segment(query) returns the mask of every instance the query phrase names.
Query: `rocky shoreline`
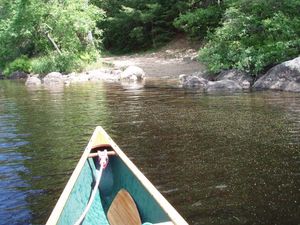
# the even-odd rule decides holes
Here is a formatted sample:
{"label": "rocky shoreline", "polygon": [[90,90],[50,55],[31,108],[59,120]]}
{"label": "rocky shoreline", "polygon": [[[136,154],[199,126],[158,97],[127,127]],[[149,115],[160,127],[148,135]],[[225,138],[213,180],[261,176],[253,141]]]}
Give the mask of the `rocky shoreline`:
{"label": "rocky shoreline", "polygon": [[[255,90],[274,90],[296,92],[300,92],[300,57],[295,58],[295,59],[284,62],[273,67],[265,74],[255,79],[253,76],[242,71],[239,71],[234,69],[223,71],[216,76],[213,76],[204,72],[197,72],[190,74],[183,74],[179,75],[179,86],[188,89],[195,89],[209,92],[220,91],[232,91]],[[120,82],[128,88],[140,88],[144,87],[146,75],[143,69],[137,66],[128,66],[124,71],[112,68],[110,69],[101,69],[93,70],[81,73],[73,73],[65,75],[58,72],[53,72],[48,74],[42,78],[38,75],[30,75],[20,72],[16,72],[12,75],[12,79],[26,79],[25,86],[33,87],[44,86],[47,88],[53,88],[88,82],[97,82],[101,81],[110,82]]]}
{"label": "rocky shoreline", "polygon": [[89,82],[96,82],[100,81],[113,82],[121,82],[119,81],[135,83],[135,82],[142,82],[145,78],[145,72],[141,68],[134,66],[130,66],[123,71],[115,69],[103,69],[93,70],[81,73],[73,73],[65,75],[58,72],[51,72],[41,79],[39,75],[28,75],[26,80],[25,85],[30,87],[35,86],[35,87],[40,86],[44,86],[48,88],[62,86],[68,86],[71,84],[75,84]]}
{"label": "rocky shoreline", "polygon": [[248,90],[252,89],[257,90],[274,90],[296,92],[300,92],[300,57],[282,63],[275,66],[269,70],[263,75],[256,79],[252,76],[244,72],[232,69],[221,72],[219,75],[212,77],[205,73],[197,72],[190,75],[183,74],[179,76],[180,81],[182,88],[187,88],[200,89],[204,91],[231,91]]}

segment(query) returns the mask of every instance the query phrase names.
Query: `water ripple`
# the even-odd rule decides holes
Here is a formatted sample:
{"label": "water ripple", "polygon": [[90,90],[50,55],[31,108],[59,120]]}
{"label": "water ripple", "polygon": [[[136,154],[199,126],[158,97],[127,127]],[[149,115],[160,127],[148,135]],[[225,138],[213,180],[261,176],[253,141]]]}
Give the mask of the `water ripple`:
{"label": "water ripple", "polygon": [[183,216],[192,224],[274,224],[289,225],[298,224],[300,220],[299,201],[299,176],[300,94],[276,92],[230,93],[207,94],[179,89],[166,85],[150,85],[138,90],[126,90],[118,84],[97,84],[71,85],[67,88],[53,91],[49,90],[27,90],[24,86],[16,83],[0,81],[0,219],[0,224],[44,224],[71,174],[95,126],[102,125],[112,137],[141,170],[159,189]]}

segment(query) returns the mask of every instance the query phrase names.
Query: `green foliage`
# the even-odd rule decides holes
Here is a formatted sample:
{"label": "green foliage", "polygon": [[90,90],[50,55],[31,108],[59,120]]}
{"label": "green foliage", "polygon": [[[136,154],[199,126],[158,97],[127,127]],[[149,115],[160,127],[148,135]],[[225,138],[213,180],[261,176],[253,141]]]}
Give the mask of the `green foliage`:
{"label": "green foliage", "polygon": [[54,52],[45,56],[35,58],[31,60],[32,70],[33,73],[42,74],[47,74],[47,73],[55,71],[64,73],[68,73],[76,71],[80,71],[84,68],[89,64],[96,61],[98,58],[98,52],[94,51],[89,52],[91,53],[83,52],[81,54],[67,53],[65,52],[61,55],[58,54]]}
{"label": "green foliage", "polygon": [[7,65],[4,70],[3,73],[6,77],[9,77],[10,74],[16,71],[21,71],[26,73],[30,73],[32,69],[31,64],[27,56],[22,56],[16,59],[12,62]]}
{"label": "green foliage", "polygon": [[34,73],[43,74],[45,74],[53,71],[64,72],[69,73],[67,72],[72,72],[73,70],[77,70],[81,68],[81,62],[76,56],[76,55],[71,54],[66,54],[61,55],[55,54],[50,54],[46,56],[32,60],[32,69]]}
{"label": "green foliage", "polygon": [[[3,68],[6,63],[12,61],[21,55],[25,55],[32,57],[38,55],[49,59],[44,61],[49,61],[54,58],[60,58],[65,66],[60,65],[61,70],[67,69],[72,65],[77,65],[74,55],[79,55],[90,50],[95,48],[101,42],[98,36],[93,39],[91,33],[100,34],[96,26],[97,22],[103,19],[103,12],[97,7],[90,4],[88,5],[86,0],[67,0],[63,1],[57,0],[50,1],[36,0],[17,0],[13,1],[7,0],[0,0],[1,5],[0,10],[0,68]],[[61,56],[53,56],[53,50],[61,51]],[[66,57],[70,57],[69,61]]]}
{"label": "green foliage", "polygon": [[220,21],[223,15],[224,9],[223,5],[211,5],[206,8],[199,8],[181,15],[177,18],[175,19],[174,24],[175,27],[182,30],[186,32],[187,35],[193,39],[201,40],[202,39],[207,35],[208,30],[212,30],[216,28],[216,27],[220,25]]}
{"label": "green foliage", "polygon": [[[45,36],[50,35],[62,51],[67,51],[75,53],[82,51],[85,51],[87,47],[91,44],[91,40],[88,39],[88,33],[91,31],[96,29],[96,24],[97,20],[101,19],[101,11],[96,7],[92,5],[87,6],[84,0],[79,0],[75,1],[64,1],[64,3],[60,3],[60,1],[57,1],[56,4],[50,4],[47,19],[42,23],[41,23],[39,28],[41,33]],[[51,45],[47,47],[53,50],[53,47],[49,41],[47,42]],[[39,46],[42,48],[44,46]]]}
{"label": "green foliage", "polygon": [[52,71],[69,72],[73,70],[81,70],[86,64],[94,62],[97,58],[96,49],[102,48],[115,52],[127,53],[133,51],[144,50],[148,48],[155,48],[172,39],[177,32],[184,32],[193,39],[206,40],[206,45],[200,51],[200,60],[207,64],[209,70],[217,72],[223,69],[235,68],[255,74],[260,73],[269,66],[299,55],[300,49],[300,0],[228,0],[224,1],[216,0],[168,0],[89,0],[53,0],[49,1],[41,0],[0,0],[0,69],[6,68],[6,74],[18,69],[30,71],[27,66],[29,60],[20,56],[25,55],[32,59],[32,71],[36,73],[46,73]]}
{"label": "green foliage", "polygon": [[[266,1],[237,1],[233,2],[231,7],[226,10],[223,24],[214,32],[209,34],[207,38],[208,41],[204,48],[200,50],[199,60],[207,64],[209,70],[213,72],[218,72],[223,69],[227,69],[234,68],[246,71],[256,75],[260,73],[270,66],[299,55],[300,49],[300,25],[299,10],[286,10],[286,6],[290,9],[300,9],[300,5],[299,1],[280,1],[280,5],[277,0],[270,0]],[[272,7],[265,8],[267,5]]]}

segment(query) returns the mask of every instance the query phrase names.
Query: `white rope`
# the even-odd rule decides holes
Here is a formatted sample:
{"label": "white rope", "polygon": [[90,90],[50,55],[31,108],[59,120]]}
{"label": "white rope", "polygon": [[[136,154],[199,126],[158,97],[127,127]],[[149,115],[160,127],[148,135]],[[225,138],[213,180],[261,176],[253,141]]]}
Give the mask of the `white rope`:
{"label": "white rope", "polygon": [[107,149],[102,152],[99,151],[97,152],[99,157],[100,163],[100,170],[95,170],[98,171],[98,177],[97,177],[95,185],[93,190],[89,201],[85,209],[78,220],[76,222],[74,225],[80,225],[84,219],[92,204],[96,195],[101,178],[103,170],[104,169],[106,168],[108,161]]}

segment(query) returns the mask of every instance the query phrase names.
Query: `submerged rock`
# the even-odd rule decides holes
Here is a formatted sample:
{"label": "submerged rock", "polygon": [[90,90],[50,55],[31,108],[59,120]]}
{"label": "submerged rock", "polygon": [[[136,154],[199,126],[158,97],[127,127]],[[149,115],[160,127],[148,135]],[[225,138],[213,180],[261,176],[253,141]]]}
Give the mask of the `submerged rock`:
{"label": "submerged rock", "polygon": [[226,80],[231,80],[236,82],[244,89],[249,89],[253,83],[253,77],[245,72],[240,71],[235,69],[230,69],[232,70],[227,70],[222,72],[216,77],[216,81]]}
{"label": "submerged rock", "polygon": [[295,59],[287,61],[275,66],[269,70],[266,74],[261,77],[254,83],[253,87],[257,89],[267,89],[278,90],[296,92],[300,92],[300,57],[295,58]]}
{"label": "submerged rock", "polygon": [[243,89],[241,85],[237,82],[232,80],[226,79],[218,81],[209,81],[207,85],[205,90],[208,91],[234,91],[241,90]]}
{"label": "submerged rock", "polygon": [[[191,75],[187,75],[183,74],[179,76],[180,84],[181,82],[182,87],[187,88],[193,88],[202,89],[209,92],[210,91],[232,91],[239,90],[243,89],[242,85],[237,81],[228,79],[225,79],[225,75],[222,79],[223,80],[215,81],[210,81],[202,77],[203,73],[195,73]],[[221,76],[218,78],[221,79]]]}
{"label": "submerged rock", "polygon": [[128,67],[122,72],[120,77],[122,81],[123,80],[126,80],[139,81],[144,79],[145,77],[145,72],[140,67],[134,66],[130,66]]}
{"label": "submerged rock", "polygon": [[120,82],[123,88],[123,89],[128,90],[136,90],[143,89],[145,85],[145,80],[139,81],[135,81],[121,80],[121,82]]}
{"label": "submerged rock", "polygon": [[42,82],[41,81],[38,77],[34,76],[29,76],[31,77],[28,77],[25,83],[26,86],[40,86]]}
{"label": "submerged rock", "polygon": [[52,72],[48,74],[43,78],[43,81],[44,85],[49,86],[59,86],[64,84],[64,78],[62,74],[58,72]]}
{"label": "submerged rock", "polygon": [[202,89],[200,88],[205,88],[208,83],[208,80],[205,79],[196,75],[187,75],[183,74],[179,76],[180,84],[181,82],[182,87],[187,88],[197,88]]}

